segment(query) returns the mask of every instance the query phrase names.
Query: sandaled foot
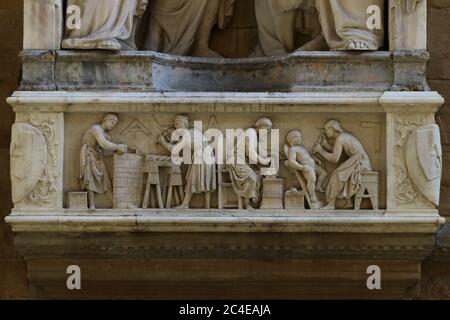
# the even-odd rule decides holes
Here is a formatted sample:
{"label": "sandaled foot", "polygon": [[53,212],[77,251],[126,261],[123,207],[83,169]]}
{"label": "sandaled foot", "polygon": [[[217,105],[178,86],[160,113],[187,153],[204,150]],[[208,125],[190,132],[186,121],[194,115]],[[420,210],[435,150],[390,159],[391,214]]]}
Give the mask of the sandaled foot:
{"label": "sandaled foot", "polygon": [[371,50],[371,47],[367,41],[363,40],[351,40],[349,41],[348,41],[346,46],[346,50],[353,50],[357,51],[360,50],[362,51],[367,50]]}

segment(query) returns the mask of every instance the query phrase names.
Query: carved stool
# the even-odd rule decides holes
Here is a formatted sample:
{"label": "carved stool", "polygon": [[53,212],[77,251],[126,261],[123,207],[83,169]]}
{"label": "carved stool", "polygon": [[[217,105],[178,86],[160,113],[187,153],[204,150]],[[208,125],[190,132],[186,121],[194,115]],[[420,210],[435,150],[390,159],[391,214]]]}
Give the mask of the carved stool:
{"label": "carved stool", "polygon": [[295,188],[293,188],[285,192],[285,209],[288,210],[304,210],[305,208],[305,198],[306,194],[304,191],[300,191]]}
{"label": "carved stool", "polygon": [[[159,173],[159,168],[157,163],[147,162],[144,166],[143,170],[144,176],[144,182],[147,174],[146,186],[142,206],[144,209],[148,208],[150,202],[152,208],[156,208],[156,200],[158,200],[158,205],[160,209],[164,209],[164,204],[162,196],[160,180]],[[152,191],[152,186],[156,187],[156,199]]]}
{"label": "carved stool", "polygon": [[180,166],[176,166],[174,165],[169,169],[170,171],[168,181],[169,179],[168,186],[168,190],[167,197],[166,208],[171,208],[172,204],[172,197],[173,195],[176,205],[180,205],[182,203],[183,199],[183,184]]}
{"label": "carved stool", "polygon": [[284,209],[283,203],[284,189],[284,179],[271,177],[267,177],[263,179],[263,189],[261,209]]}
{"label": "carved stool", "polygon": [[355,210],[359,210],[363,199],[370,199],[374,211],[379,209],[379,172],[373,171],[361,172],[361,187],[357,192],[355,196]]}

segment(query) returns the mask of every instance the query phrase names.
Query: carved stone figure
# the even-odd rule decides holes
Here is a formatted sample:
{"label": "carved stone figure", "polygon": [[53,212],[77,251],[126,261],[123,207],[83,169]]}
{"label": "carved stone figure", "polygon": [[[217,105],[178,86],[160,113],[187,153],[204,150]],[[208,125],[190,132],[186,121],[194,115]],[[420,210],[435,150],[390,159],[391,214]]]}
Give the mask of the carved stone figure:
{"label": "carved stone figure", "polygon": [[220,57],[220,55],[209,48],[210,35],[213,28],[216,24],[220,28],[224,28],[233,13],[233,5],[236,0],[154,0],[150,2],[150,15],[148,29],[146,38],[144,42],[144,50],[149,50],[176,55],[186,56],[187,55],[203,57]]}
{"label": "carved stone figure", "polygon": [[113,202],[111,181],[103,159],[103,150],[113,151],[122,154],[127,153],[127,146],[123,144],[116,144],[111,142],[108,134],[118,123],[118,116],[113,114],[107,114],[104,118],[102,123],[93,126],[85,132],[82,138],[82,143],[80,155],[79,177],[82,189],[88,191],[88,200],[90,209],[95,211],[95,194],[106,194],[111,201]]}
{"label": "carved stone figure", "polygon": [[[326,192],[326,199],[328,203],[323,209],[335,210],[336,199],[345,199],[346,203],[345,208],[353,208],[352,198],[360,188],[361,184],[361,172],[372,170],[372,165],[368,155],[362,143],[354,136],[344,130],[338,121],[332,120],[324,126],[324,133],[314,148],[314,153],[320,156],[329,162],[337,164],[341,161],[342,156],[346,155],[347,159],[338,166],[331,175],[329,183]],[[333,141],[331,145],[329,141]]]}
{"label": "carved stone figure", "polygon": [[[356,1],[340,0],[317,0],[317,8],[319,13],[319,17],[323,33],[330,50],[377,50],[383,45],[384,35],[384,29],[383,25],[384,19],[384,0],[360,0]],[[380,11],[380,17],[381,24],[380,29],[376,29],[370,30],[367,23],[370,16],[367,9],[371,6],[376,6]]]}
{"label": "carved stone figure", "polygon": [[12,129],[12,137],[10,149],[11,163],[11,169],[12,195],[13,203],[17,204],[24,200],[34,189],[43,173],[47,162],[47,149],[45,137],[36,127],[25,123],[15,123]]}
{"label": "carved stone figure", "polygon": [[[190,164],[186,178],[185,194],[183,203],[176,208],[180,209],[188,209],[193,195],[204,193],[205,197],[206,208],[211,208],[211,193],[215,191],[217,187],[216,176],[216,167],[213,149],[209,146],[209,142],[202,132],[197,128],[193,128],[189,129],[189,118],[185,116],[180,115],[175,118],[175,133],[179,134],[181,139],[174,145],[175,141],[169,141],[162,135],[158,138],[158,142],[165,148],[172,153],[175,147],[179,150],[192,150],[192,160]],[[185,159],[187,155],[183,155]]]}
{"label": "carved stone figure", "polygon": [[[265,165],[269,165],[272,159],[263,157],[258,154],[258,131],[262,129],[271,130],[273,125],[271,120],[266,118],[260,118],[255,124],[254,128],[250,128],[237,137],[237,143],[232,154],[234,158],[234,162],[232,165],[230,160],[227,161],[228,165],[227,166],[235,193],[244,200],[244,208],[250,210],[252,209],[250,202],[257,203],[261,197],[261,192],[262,180],[260,176],[249,164],[249,159],[254,159],[258,163]],[[239,152],[239,150],[245,150],[245,154]]]}
{"label": "carved stone figure", "polygon": [[[302,185],[302,186],[308,194],[311,208],[315,209],[320,206],[316,191],[320,192],[324,192],[323,187],[326,177],[327,179],[328,174],[316,161],[302,145],[302,135],[300,131],[296,130],[289,132],[286,138],[287,142],[285,146],[285,152],[288,159],[285,164],[303,176],[306,181],[306,186]],[[303,180],[301,184],[305,184]]]}
{"label": "carved stone figure", "polygon": [[[135,17],[143,15],[147,4],[148,0],[68,0],[68,9],[71,6],[77,6],[80,10],[81,17],[78,29],[74,27],[71,31],[66,22],[66,31],[65,38],[62,43],[63,49],[100,49],[117,51],[122,50],[135,50],[136,48],[134,37],[135,36],[136,24]],[[65,19],[70,19],[69,15]]]}
{"label": "carved stone figure", "polygon": [[316,5],[322,30],[322,34],[313,35],[314,39],[310,42],[298,48],[296,40],[298,31],[297,25],[299,10],[302,6],[311,6],[310,1],[304,0],[288,0],[284,1],[272,0],[255,0],[259,35],[259,46],[264,56],[271,56],[289,53],[298,50],[324,50],[328,44],[329,50],[377,50],[382,46],[384,38],[383,24],[379,29],[370,30],[368,26],[367,21],[370,15],[367,11],[370,5],[376,5],[380,10],[380,21],[383,22],[384,0],[360,0],[356,1],[338,0],[333,1],[325,0],[317,0]]}
{"label": "carved stone figure", "polygon": [[408,170],[411,179],[414,184],[427,199],[437,206],[439,205],[440,193],[440,186],[443,167],[442,166],[442,151],[439,127],[435,124],[431,124],[420,127],[409,136],[405,146],[405,157]]}
{"label": "carved stone figure", "polygon": [[24,8],[24,37],[23,46],[25,50],[29,49],[44,50],[53,49],[55,50],[60,49],[64,24],[62,11],[64,6],[63,0],[26,0],[23,2]]}
{"label": "carved stone figure", "polygon": [[427,50],[427,2],[424,0],[389,0],[389,12],[390,44],[390,50]]}

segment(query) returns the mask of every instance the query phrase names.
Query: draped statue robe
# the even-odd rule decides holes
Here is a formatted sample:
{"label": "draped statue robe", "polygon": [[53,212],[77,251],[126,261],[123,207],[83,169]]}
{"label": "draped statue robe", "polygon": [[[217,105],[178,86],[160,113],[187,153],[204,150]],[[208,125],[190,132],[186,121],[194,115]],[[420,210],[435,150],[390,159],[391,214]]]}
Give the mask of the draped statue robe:
{"label": "draped statue robe", "polygon": [[297,49],[296,37],[297,31],[296,25],[299,9],[303,6],[316,6],[318,11],[323,34],[330,50],[350,50],[349,44],[351,41],[358,40],[364,41],[367,45],[369,50],[377,50],[383,45],[384,37],[384,32],[383,27],[379,30],[368,30],[367,21],[370,15],[367,11],[367,8],[372,5],[379,5],[381,12],[381,21],[384,22],[383,16],[385,0],[281,0],[255,0],[259,37],[259,48],[265,56],[271,56],[280,55],[292,52]]}
{"label": "draped statue robe", "polygon": [[[321,24],[324,36],[328,45],[331,50],[349,50],[349,43],[356,40],[363,41],[368,45],[368,50],[377,50],[383,45],[384,39],[384,29],[383,25],[384,21],[384,8],[385,0],[316,0]],[[378,29],[370,30],[367,25],[367,21],[370,15],[367,10],[371,5],[375,5],[380,8],[382,28]]]}
{"label": "draped statue robe", "polygon": [[149,26],[147,32],[144,42],[144,50],[150,50],[169,54],[185,56],[190,55],[196,44],[200,42],[209,44],[209,37],[213,26],[217,24],[221,28],[225,28],[233,13],[233,5],[236,0],[153,0],[149,2],[150,10]]}
{"label": "draped statue robe", "polygon": [[68,0],[67,6],[75,5],[79,7],[81,11],[81,29],[75,29],[71,30],[66,28],[65,38],[62,43],[62,47],[66,49],[100,49],[119,50],[123,49],[123,44],[128,42],[134,43],[134,39],[129,39],[134,36],[134,27],[133,22],[139,6],[143,0]]}

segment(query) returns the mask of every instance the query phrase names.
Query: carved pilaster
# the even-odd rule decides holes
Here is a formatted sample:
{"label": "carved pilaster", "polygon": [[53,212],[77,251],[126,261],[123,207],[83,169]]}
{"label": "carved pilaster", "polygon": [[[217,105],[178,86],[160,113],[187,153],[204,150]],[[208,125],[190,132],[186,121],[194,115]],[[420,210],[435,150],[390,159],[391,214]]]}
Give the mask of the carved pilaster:
{"label": "carved pilaster", "polygon": [[427,50],[427,0],[389,0],[389,43],[391,51],[412,50]]}
{"label": "carved pilaster", "polygon": [[63,0],[24,0],[24,39],[23,46],[24,50],[32,49],[47,50],[56,50],[60,49],[63,32],[64,21],[63,16]]}
{"label": "carved pilaster", "polygon": [[425,197],[414,182],[411,173],[408,168],[406,151],[408,140],[415,131],[423,126],[436,123],[433,114],[426,113],[408,114],[401,113],[397,114],[387,114],[387,138],[388,142],[387,151],[387,164],[389,162],[387,180],[388,178],[387,188],[388,210],[407,210],[436,209],[435,205]]}
{"label": "carved pilaster", "polygon": [[[31,208],[35,209],[44,208],[62,208],[63,202],[63,157],[64,135],[64,118],[62,113],[17,113],[16,123],[13,129],[13,138],[11,144],[11,161],[18,170],[11,169],[13,194],[18,194],[15,200],[15,208]],[[35,175],[29,179],[28,175],[23,177],[15,176],[15,171],[19,172],[24,172]]]}

